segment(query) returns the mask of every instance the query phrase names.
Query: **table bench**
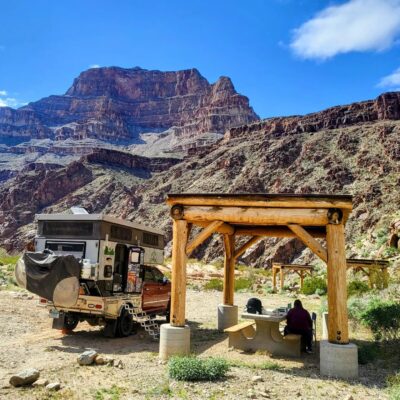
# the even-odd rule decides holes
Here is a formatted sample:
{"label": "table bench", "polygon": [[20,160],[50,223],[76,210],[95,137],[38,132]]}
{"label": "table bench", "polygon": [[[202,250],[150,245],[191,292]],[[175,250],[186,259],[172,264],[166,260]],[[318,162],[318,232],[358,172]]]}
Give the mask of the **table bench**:
{"label": "table bench", "polygon": [[300,357],[301,351],[301,335],[291,334],[283,336],[279,329],[279,323],[286,319],[286,315],[277,316],[273,315],[254,314],[244,313],[242,318],[251,320],[233,326],[224,330],[229,336],[229,346],[246,351],[251,351],[264,350],[273,355],[279,356]]}

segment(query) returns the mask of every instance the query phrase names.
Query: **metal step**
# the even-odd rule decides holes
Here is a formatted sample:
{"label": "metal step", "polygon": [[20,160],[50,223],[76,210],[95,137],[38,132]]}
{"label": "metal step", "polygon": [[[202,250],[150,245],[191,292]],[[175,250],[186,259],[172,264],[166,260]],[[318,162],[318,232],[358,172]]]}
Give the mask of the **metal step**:
{"label": "metal step", "polygon": [[159,326],[146,312],[142,311],[140,311],[136,312],[135,309],[126,304],[124,306],[125,308],[135,319],[145,330],[153,339],[159,339],[160,335],[160,330]]}

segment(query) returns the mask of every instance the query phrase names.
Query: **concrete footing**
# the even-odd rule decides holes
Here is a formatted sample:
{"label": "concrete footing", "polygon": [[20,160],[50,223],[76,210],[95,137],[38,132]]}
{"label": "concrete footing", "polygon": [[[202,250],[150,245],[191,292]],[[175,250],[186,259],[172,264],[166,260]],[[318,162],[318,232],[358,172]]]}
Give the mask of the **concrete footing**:
{"label": "concrete footing", "polygon": [[219,331],[223,331],[225,329],[235,325],[238,323],[238,306],[234,305],[229,305],[219,304],[218,307],[217,323],[217,327]]}
{"label": "concrete footing", "polygon": [[323,312],[322,315],[322,338],[323,340],[327,340],[328,338],[328,314],[327,312]]}
{"label": "concrete footing", "polygon": [[357,346],[351,343],[347,344],[337,344],[331,343],[326,340],[322,340],[320,343],[320,371],[321,375],[332,377],[349,379],[358,378],[358,353]]}
{"label": "concrete footing", "polygon": [[170,356],[179,355],[190,355],[190,330],[189,326],[179,327],[175,327],[168,324],[161,325],[160,333],[159,356],[160,360],[167,360]]}

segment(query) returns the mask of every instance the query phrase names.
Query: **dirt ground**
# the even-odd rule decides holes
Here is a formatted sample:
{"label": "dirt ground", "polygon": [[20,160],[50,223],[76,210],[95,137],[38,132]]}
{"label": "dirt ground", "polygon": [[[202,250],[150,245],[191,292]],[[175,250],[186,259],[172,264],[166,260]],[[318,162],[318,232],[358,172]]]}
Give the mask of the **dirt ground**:
{"label": "dirt ground", "polygon": [[[158,362],[158,343],[149,338],[143,330],[128,338],[112,339],[104,338],[99,329],[82,322],[73,334],[67,335],[51,329],[51,320],[46,309],[37,306],[37,298],[29,299],[16,298],[12,292],[0,291],[0,399],[91,399],[98,400],[113,399],[238,399],[255,398],[288,399],[351,399],[387,399],[385,384],[386,371],[369,365],[360,366],[360,378],[356,381],[333,380],[320,377],[318,348],[314,355],[304,355],[298,360],[273,358],[261,353],[250,354],[228,349],[227,336],[216,331],[216,310],[222,296],[220,292],[199,292],[188,290],[187,316],[191,331],[192,352],[202,356],[220,356],[235,363],[225,380],[214,383],[185,383],[168,379],[167,366]],[[59,392],[50,393],[42,388],[13,388],[7,383],[12,374],[29,367],[38,368],[42,378],[47,378],[50,382],[60,381],[62,388]],[[76,360],[78,355],[89,348],[118,360],[122,360],[124,369],[107,366],[79,366]],[[266,307],[281,306],[294,300],[282,295],[259,296]],[[251,293],[238,293],[235,298],[241,311]],[[320,300],[307,300],[303,302],[310,311],[318,311]],[[263,377],[261,382],[253,383],[251,378],[257,375]],[[268,361],[267,367],[260,367]]]}

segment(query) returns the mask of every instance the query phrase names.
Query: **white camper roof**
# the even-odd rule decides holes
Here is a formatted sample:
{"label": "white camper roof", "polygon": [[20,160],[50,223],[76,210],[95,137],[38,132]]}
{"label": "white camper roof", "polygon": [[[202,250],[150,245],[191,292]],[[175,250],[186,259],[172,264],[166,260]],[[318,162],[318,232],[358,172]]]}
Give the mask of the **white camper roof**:
{"label": "white camper roof", "polygon": [[60,213],[56,214],[36,214],[34,218],[38,221],[102,221],[125,226],[144,231],[146,231],[161,235],[164,235],[164,232],[158,229],[152,228],[144,225],[129,221],[113,217],[103,214],[67,214]]}

